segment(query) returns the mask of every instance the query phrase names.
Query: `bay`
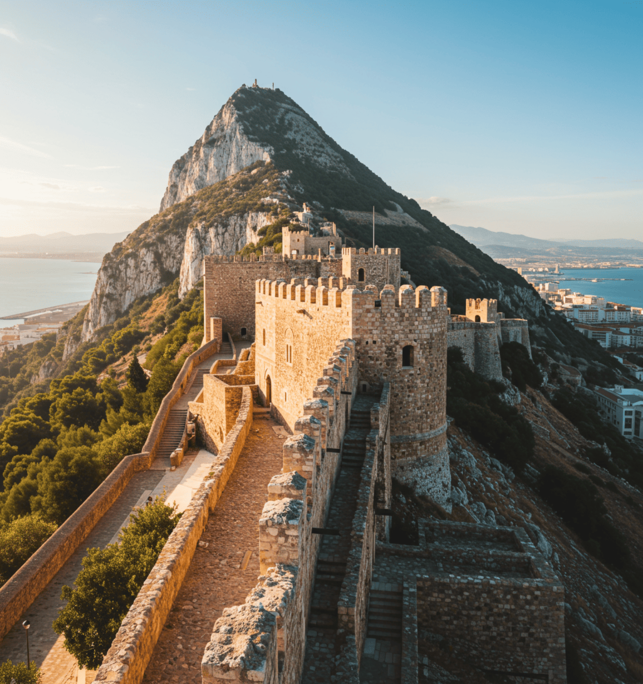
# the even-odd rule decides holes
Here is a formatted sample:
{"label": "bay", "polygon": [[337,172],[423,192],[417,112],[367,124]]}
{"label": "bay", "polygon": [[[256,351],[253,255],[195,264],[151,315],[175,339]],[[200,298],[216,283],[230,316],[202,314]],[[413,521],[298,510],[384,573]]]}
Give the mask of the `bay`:
{"label": "bay", "polygon": [[[0,317],[38,309],[90,299],[95,283],[100,264],[93,262],[80,262],[68,260],[17,258],[1,258],[0,259]],[[20,320],[0,320],[0,328],[11,326],[24,321]]]}
{"label": "bay", "polygon": [[[637,268],[602,269],[571,269],[565,268],[563,275],[554,277],[560,278],[560,287],[570,289],[575,292],[603,297],[608,301],[626,305],[639,307],[643,306],[643,269]],[[607,278],[626,279],[622,280],[598,282],[576,281],[564,281],[565,276],[576,278],[593,279]]]}

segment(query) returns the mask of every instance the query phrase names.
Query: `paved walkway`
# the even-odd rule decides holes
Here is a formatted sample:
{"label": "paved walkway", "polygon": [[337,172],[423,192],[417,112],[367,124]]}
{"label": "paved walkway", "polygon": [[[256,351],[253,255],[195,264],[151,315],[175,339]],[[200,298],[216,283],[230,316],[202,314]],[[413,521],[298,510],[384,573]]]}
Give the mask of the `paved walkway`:
{"label": "paved walkway", "polygon": [[[267,497],[267,486],[272,476],[281,472],[283,460],[282,454],[284,437],[279,437],[273,427],[279,427],[269,418],[256,418],[235,469],[210,519],[200,540],[207,543],[208,547],[198,547],[185,580],[152,657],[144,679],[144,684],[201,684],[201,659],[215,622],[221,615],[224,608],[243,603],[260,575],[258,552],[258,522]],[[242,565],[248,551],[252,553],[245,569]]]}
{"label": "paved walkway", "polygon": [[[24,619],[30,620],[30,657],[42,670],[42,684],[89,684],[93,679],[92,673],[79,672],[76,660],[63,648],[64,638],[53,631],[52,625],[64,603],[61,597],[62,585],[72,586],[82,567],[81,562],[88,548],[103,547],[117,540],[120,529],[127,524],[132,509],[145,503],[149,496],[164,495],[177,504],[179,511],[186,510],[192,495],[210,469],[208,464],[214,457],[206,451],[190,450],[180,467],[173,471],[159,465],[156,461],[150,470],[135,474],[121,495],[86,539],[7,635],[0,643],[0,663],[10,660],[17,662],[26,661],[26,643],[24,631],[21,625]],[[194,377],[199,373],[199,369],[208,368],[219,358],[230,358],[230,353],[213,355],[194,370]]]}

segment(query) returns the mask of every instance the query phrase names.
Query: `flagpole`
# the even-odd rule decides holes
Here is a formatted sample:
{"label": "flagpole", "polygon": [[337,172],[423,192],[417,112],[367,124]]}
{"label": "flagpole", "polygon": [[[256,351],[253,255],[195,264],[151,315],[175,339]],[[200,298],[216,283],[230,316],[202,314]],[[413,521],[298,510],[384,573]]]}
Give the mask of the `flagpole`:
{"label": "flagpole", "polygon": [[375,210],[373,205],[373,250],[375,247]]}

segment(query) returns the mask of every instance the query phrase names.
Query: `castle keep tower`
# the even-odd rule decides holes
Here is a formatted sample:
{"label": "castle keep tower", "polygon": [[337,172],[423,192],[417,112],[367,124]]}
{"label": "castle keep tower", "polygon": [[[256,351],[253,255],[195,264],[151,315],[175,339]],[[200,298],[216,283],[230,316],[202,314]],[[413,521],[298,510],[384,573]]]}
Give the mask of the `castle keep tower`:
{"label": "castle keep tower", "polygon": [[342,248],[342,275],[361,288],[367,284],[373,285],[378,292],[387,284],[392,284],[394,288],[398,288],[401,281],[401,256],[399,248],[376,248],[370,249]]}
{"label": "castle keep tower", "polygon": [[439,503],[445,503],[450,491],[450,476],[446,437],[446,364],[448,308],[446,290],[440,287],[419,286],[416,290],[406,284],[397,291],[388,284],[379,295],[368,285],[365,291],[353,290],[350,294],[349,337],[355,339],[360,381],[367,392],[389,382],[391,386],[391,464],[396,478],[407,483],[420,493],[426,494]]}

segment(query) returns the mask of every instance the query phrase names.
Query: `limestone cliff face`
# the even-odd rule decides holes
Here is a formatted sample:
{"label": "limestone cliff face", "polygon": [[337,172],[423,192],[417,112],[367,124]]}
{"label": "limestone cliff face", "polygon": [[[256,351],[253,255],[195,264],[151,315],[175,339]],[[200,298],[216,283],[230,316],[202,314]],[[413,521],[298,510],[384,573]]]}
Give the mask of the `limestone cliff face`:
{"label": "limestone cliff face", "polygon": [[186,237],[180,273],[179,297],[182,297],[201,280],[203,273],[203,265],[204,257],[212,254],[227,255],[233,255],[249,242],[259,242],[258,230],[271,222],[270,215],[264,212],[250,212],[239,216],[235,215],[210,224],[203,222],[189,227]]}
{"label": "limestone cliff face", "polygon": [[160,205],[160,211],[182,201],[204,188],[223,180],[259,160],[269,161],[274,150],[268,145],[261,145],[249,139],[240,123],[238,112],[231,98],[215,117],[205,130],[203,134],[187,152],[173,164],[169,176],[168,185]]}
{"label": "limestone cliff face", "polygon": [[[160,238],[152,245],[137,245],[134,241],[130,248],[117,256],[109,254],[104,258],[90,302],[83,326],[82,339],[89,340],[98,329],[113,322],[138,298],[153,293],[168,283],[168,275],[176,273],[180,267],[185,239],[185,233],[180,231]],[[65,347],[65,358],[75,350]]]}

